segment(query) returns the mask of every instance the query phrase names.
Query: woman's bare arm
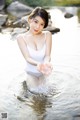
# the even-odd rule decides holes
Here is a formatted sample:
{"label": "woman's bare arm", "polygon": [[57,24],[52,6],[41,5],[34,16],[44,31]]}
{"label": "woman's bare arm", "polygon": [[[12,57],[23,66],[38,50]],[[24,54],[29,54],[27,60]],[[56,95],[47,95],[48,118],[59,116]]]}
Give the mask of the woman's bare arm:
{"label": "woman's bare arm", "polygon": [[52,34],[49,32],[47,32],[46,37],[46,54],[44,60],[44,62],[50,62],[51,58],[51,54],[52,44]]}
{"label": "woman's bare arm", "polygon": [[22,54],[24,57],[26,61],[33,65],[37,66],[39,63],[40,62],[36,61],[30,57],[29,53],[27,49],[27,45],[25,41],[24,40],[22,35],[19,35],[17,38],[18,45],[20,49]]}

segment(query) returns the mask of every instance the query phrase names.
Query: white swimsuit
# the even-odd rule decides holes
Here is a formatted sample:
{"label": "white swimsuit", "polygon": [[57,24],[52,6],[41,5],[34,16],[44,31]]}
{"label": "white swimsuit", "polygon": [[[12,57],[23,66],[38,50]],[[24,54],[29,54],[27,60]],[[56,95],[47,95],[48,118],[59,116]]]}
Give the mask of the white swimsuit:
{"label": "white swimsuit", "polygon": [[[30,55],[30,57],[39,62],[43,62],[44,60],[46,49],[46,44],[45,42],[41,50],[35,50],[28,45],[27,46],[28,51]],[[43,74],[37,70],[37,67],[27,62],[26,72],[29,74],[33,75],[37,77],[41,76]],[[46,39],[46,35],[45,33],[45,37]]]}

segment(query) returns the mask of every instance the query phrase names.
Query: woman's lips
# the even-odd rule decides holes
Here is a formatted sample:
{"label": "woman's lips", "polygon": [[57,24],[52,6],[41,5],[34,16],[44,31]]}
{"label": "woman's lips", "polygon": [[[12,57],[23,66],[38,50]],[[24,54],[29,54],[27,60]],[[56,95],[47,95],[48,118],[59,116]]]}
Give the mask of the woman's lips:
{"label": "woman's lips", "polygon": [[38,32],[38,30],[33,30],[36,32]]}

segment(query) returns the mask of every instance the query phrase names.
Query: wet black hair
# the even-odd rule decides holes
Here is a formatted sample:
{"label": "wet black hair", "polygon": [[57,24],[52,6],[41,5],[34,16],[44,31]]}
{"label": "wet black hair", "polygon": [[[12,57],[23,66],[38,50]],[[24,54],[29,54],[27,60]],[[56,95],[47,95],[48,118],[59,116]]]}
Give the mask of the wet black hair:
{"label": "wet black hair", "polygon": [[31,13],[28,17],[28,19],[31,19],[37,17],[35,16],[39,16],[44,20],[45,24],[44,27],[45,29],[48,25],[48,21],[49,17],[48,12],[44,9],[40,7],[36,7]]}

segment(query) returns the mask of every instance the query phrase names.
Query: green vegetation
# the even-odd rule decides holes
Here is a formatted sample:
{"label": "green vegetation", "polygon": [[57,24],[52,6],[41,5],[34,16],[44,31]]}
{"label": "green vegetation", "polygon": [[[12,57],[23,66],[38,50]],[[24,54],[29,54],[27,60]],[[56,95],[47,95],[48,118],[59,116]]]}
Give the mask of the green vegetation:
{"label": "green vegetation", "polygon": [[[19,1],[33,7],[40,6],[80,6],[80,0],[17,0]],[[8,5],[14,0],[4,0],[6,1],[6,5]]]}
{"label": "green vegetation", "polygon": [[5,0],[5,5],[8,6],[12,1],[13,0]]}
{"label": "green vegetation", "polygon": [[33,7],[40,6],[54,6],[54,0],[23,0],[23,2],[24,2],[28,5]]}
{"label": "green vegetation", "polygon": [[58,6],[80,6],[80,0],[55,0],[55,4]]}

